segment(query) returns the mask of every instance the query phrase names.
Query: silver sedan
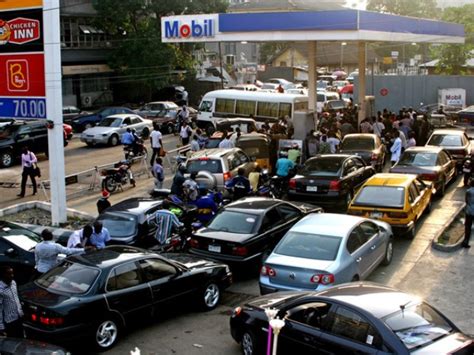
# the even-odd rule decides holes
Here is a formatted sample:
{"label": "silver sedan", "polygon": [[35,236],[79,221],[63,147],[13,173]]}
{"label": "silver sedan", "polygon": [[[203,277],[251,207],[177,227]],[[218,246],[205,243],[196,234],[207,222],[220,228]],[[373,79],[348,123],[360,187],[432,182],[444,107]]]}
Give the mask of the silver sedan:
{"label": "silver sedan", "polygon": [[99,124],[94,127],[86,129],[81,135],[81,141],[90,146],[98,144],[106,144],[114,146],[120,143],[122,136],[128,128],[133,129],[140,135],[148,136],[153,127],[153,121],[146,119],[134,114],[115,114],[107,117],[101,120]]}
{"label": "silver sedan", "polygon": [[354,216],[324,213],[322,214],[310,214],[296,224],[289,230],[263,264],[259,282],[261,294],[287,290],[322,290],[337,284],[365,279],[380,264],[387,265],[391,262],[393,254],[393,235],[390,225],[384,222]]}

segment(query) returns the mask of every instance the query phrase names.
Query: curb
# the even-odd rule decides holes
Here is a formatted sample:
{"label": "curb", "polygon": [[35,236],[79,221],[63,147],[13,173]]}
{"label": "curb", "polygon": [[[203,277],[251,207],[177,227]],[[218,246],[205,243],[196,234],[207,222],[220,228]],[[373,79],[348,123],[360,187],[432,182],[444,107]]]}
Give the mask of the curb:
{"label": "curb", "polygon": [[458,209],[448,220],[440,230],[435,236],[432,241],[431,245],[433,249],[444,252],[453,252],[459,250],[463,241],[463,237],[457,242],[454,244],[445,245],[440,243],[436,242],[438,239],[451,224],[458,216],[463,210],[465,206],[464,202]]}

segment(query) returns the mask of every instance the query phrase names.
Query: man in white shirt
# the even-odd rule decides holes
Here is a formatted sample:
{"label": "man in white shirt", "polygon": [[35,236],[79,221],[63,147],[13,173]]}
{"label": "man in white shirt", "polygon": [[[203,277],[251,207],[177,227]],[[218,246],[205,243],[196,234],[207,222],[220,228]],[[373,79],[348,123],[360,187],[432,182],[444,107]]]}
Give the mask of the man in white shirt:
{"label": "man in white shirt", "polygon": [[191,126],[190,128],[185,120],[182,124],[182,126],[180,132],[180,136],[183,146],[189,144],[189,140],[191,133],[192,135],[192,131]]}
{"label": "man in white shirt", "polygon": [[230,140],[226,131],[224,131],[223,134],[223,138],[221,142],[219,144],[219,148],[233,148],[235,147],[232,141]]}
{"label": "man in white shirt", "polygon": [[404,133],[398,130],[394,130],[394,134],[395,140],[390,149],[391,153],[391,160],[392,166],[396,164],[400,158],[402,149],[402,141],[400,137],[400,136]]}
{"label": "man in white shirt", "polygon": [[84,248],[89,242],[89,240],[93,232],[93,229],[91,225],[87,225],[83,228],[72,233],[68,239],[67,246],[69,248]]}
{"label": "man in white shirt", "polygon": [[327,139],[327,143],[331,144],[330,145],[330,149],[332,154],[335,154],[340,143],[340,140],[334,136],[332,136]]}
{"label": "man in white shirt", "polygon": [[156,156],[159,155],[160,150],[163,145],[162,144],[162,135],[157,124],[154,124],[154,129],[150,135],[150,139],[151,147],[153,151],[151,158],[150,165],[153,166]]}
{"label": "man in white shirt", "polygon": [[385,130],[385,126],[382,121],[382,117],[378,117],[376,122],[373,125],[373,133],[377,135],[380,139],[381,138],[384,130]]}

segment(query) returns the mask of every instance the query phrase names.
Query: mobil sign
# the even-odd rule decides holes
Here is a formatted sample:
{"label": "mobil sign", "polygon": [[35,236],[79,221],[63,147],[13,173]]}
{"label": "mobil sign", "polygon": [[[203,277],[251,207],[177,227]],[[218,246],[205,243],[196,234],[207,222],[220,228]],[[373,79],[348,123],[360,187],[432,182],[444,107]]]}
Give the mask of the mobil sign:
{"label": "mobil sign", "polygon": [[218,20],[217,16],[212,14],[208,15],[180,16],[167,17],[162,19],[161,29],[162,31],[162,38],[163,42],[172,42],[176,40],[191,39],[196,42],[200,40],[205,41],[215,37]]}

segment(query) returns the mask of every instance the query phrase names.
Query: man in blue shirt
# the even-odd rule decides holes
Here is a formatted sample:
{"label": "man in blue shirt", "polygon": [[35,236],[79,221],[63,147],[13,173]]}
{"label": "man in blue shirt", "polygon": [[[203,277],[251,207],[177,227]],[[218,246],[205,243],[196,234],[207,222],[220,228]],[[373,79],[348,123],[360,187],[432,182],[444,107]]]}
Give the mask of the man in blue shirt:
{"label": "man in blue shirt", "polygon": [[295,165],[294,162],[287,157],[282,154],[280,154],[280,158],[277,160],[276,165],[276,174],[280,177],[287,178],[291,169],[293,169]]}
{"label": "man in blue shirt", "polygon": [[105,248],[107,241],[108,243],[111,239],[110,234],[107,228],[103,227],[102,223],[98,221],[97,220],[94,224],[94,231],[91,236],[90,239],[90,243],[98,249],[102,249]]}
{"label": "man in blue shirt", "polygon": [[135,141],[135,137],[132,132],[130,128],[127,128],[127,130],[123,135],[121,141],[122,144],[126,146],[130,146],[131,147],[133,145]]}
{"label": "man in blue shirt", "polygon": [[247,196],[251,192],[251,188],[249,180],[245,176],[245,168],[239,168],[236,176],[226,184],[226,189],[232,189],[233,195],[233,199],[236,200]]}

